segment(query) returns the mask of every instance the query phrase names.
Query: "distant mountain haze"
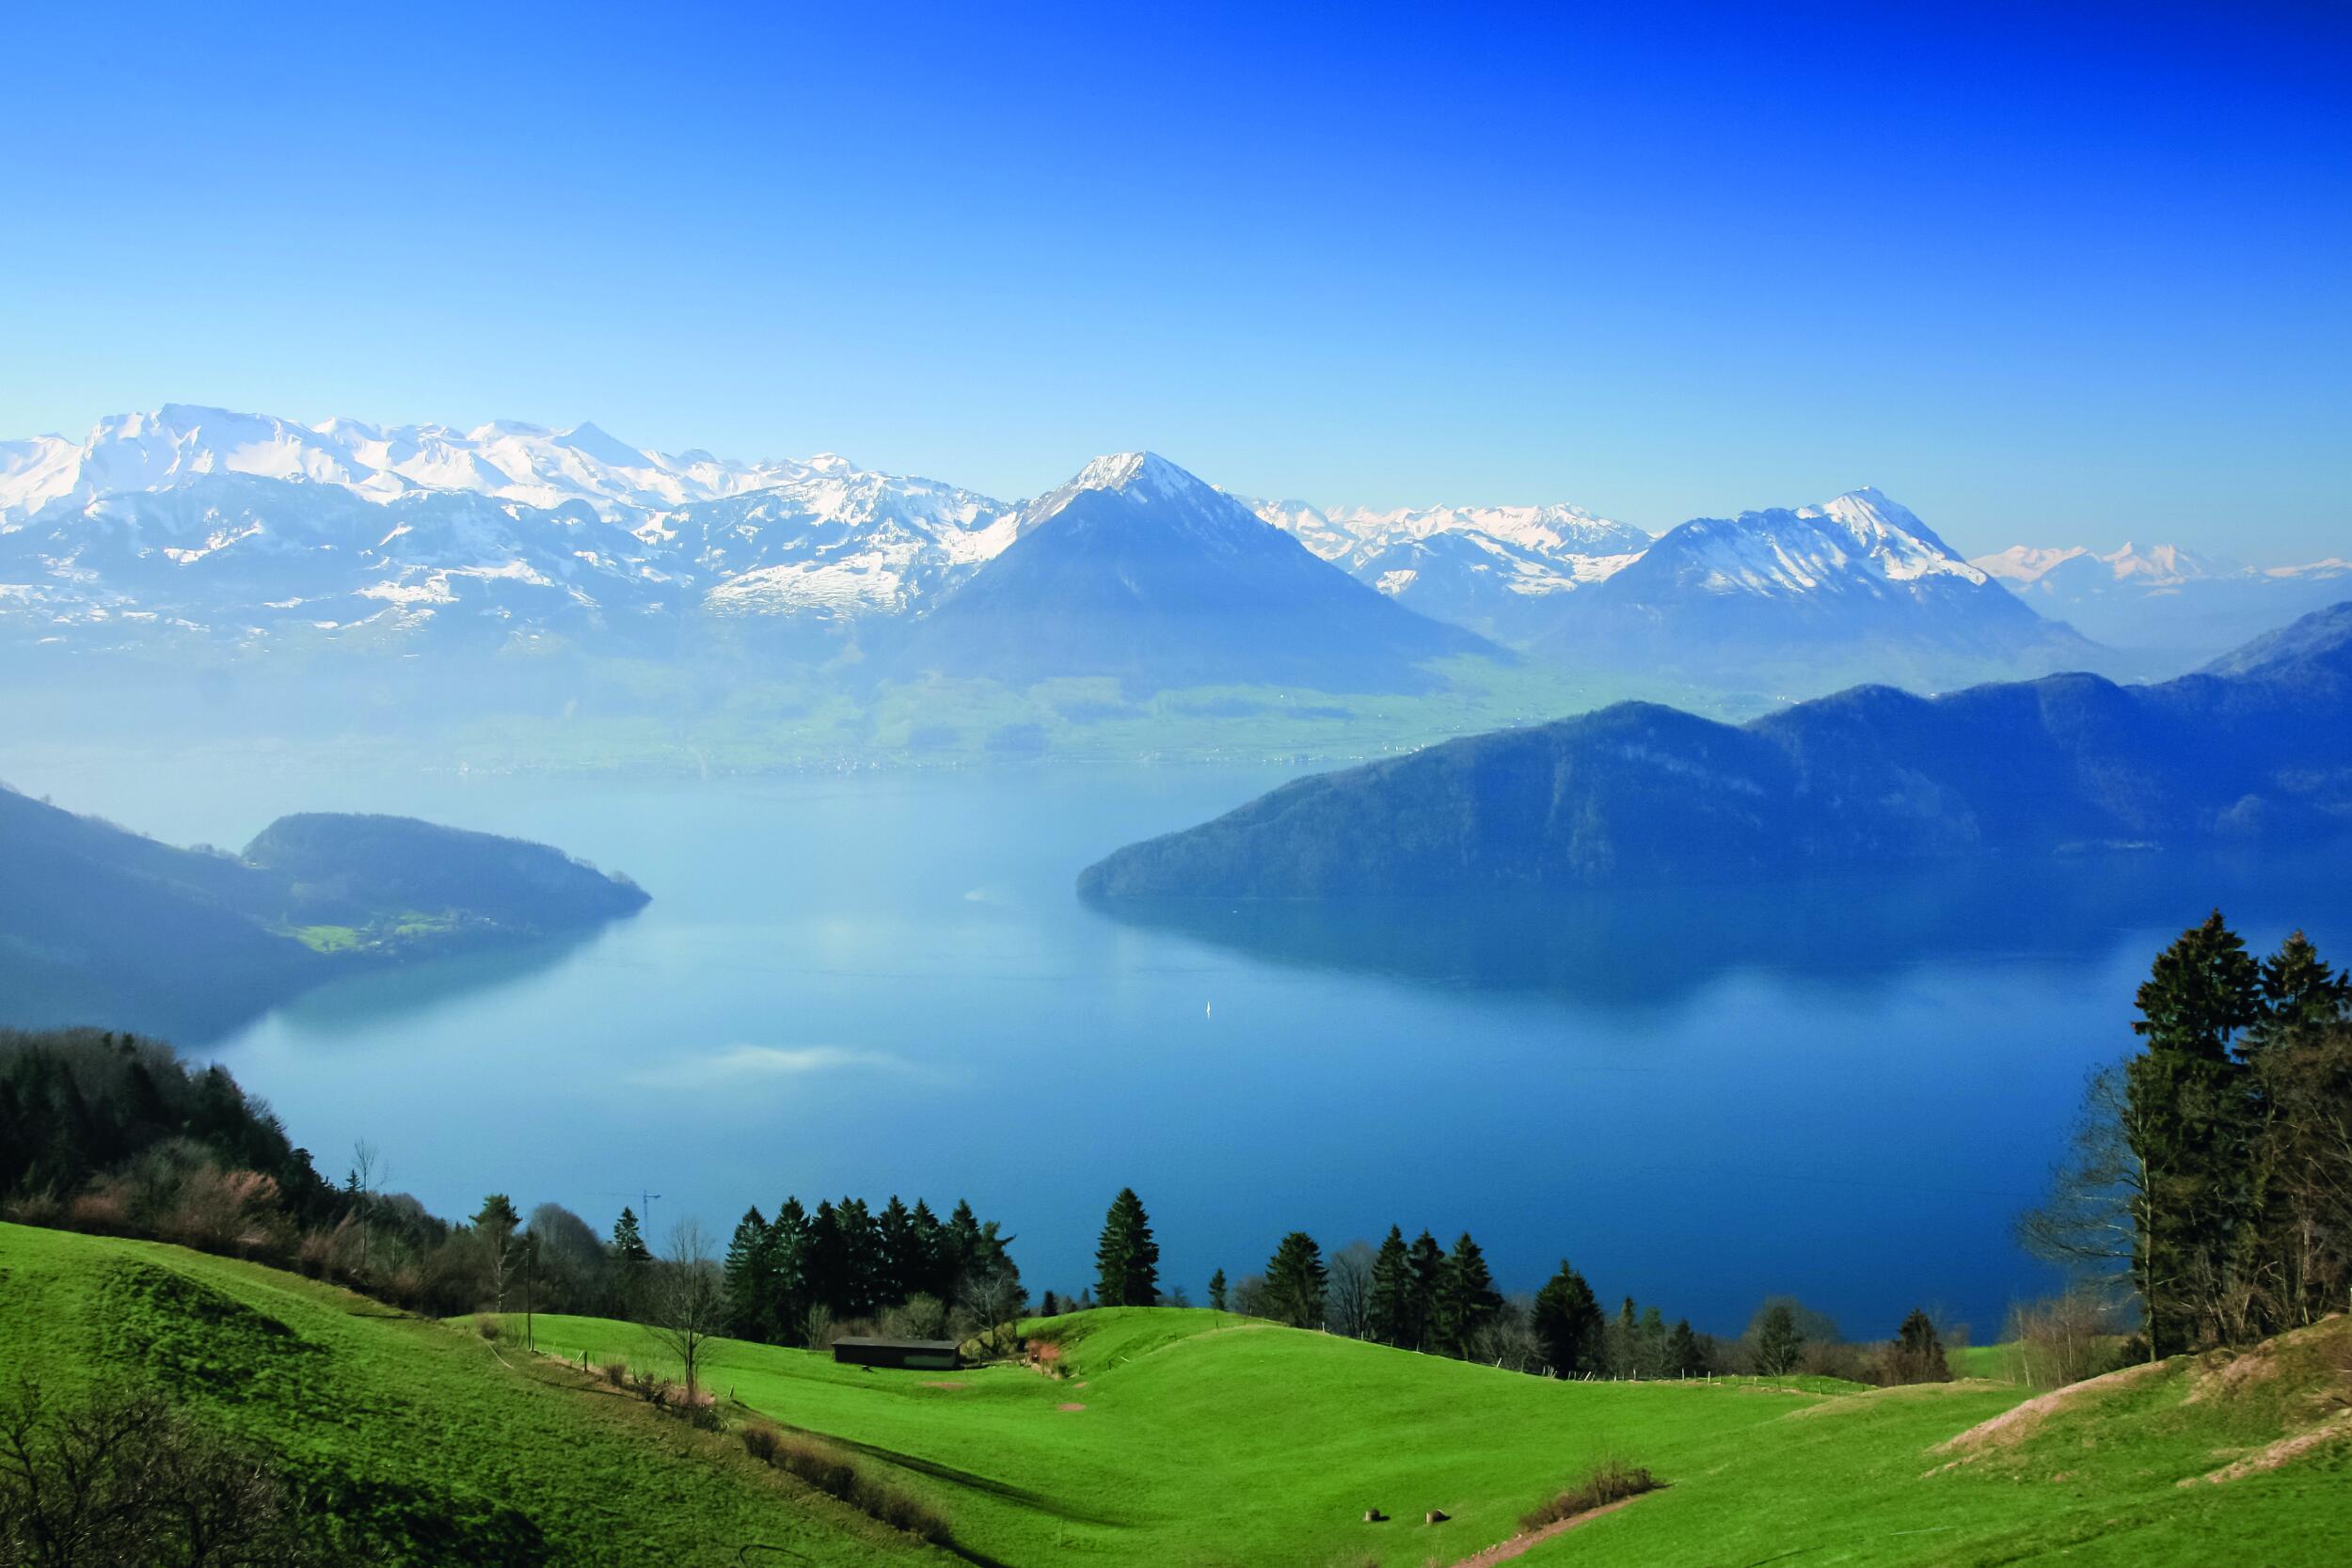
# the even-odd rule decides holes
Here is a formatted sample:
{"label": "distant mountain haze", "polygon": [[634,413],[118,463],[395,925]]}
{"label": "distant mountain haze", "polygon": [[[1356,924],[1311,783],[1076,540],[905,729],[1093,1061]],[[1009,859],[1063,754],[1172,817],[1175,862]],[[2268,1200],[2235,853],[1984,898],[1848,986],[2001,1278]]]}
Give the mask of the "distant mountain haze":
{"label": "distant mountain haze", "polygon": [[2187,657],[2209,657],[2352,594],[2352,559],[2333,558],[2298,565],[2254,568],[2204,557],[2165,544],[2144,547],[2130,544],[2103,555],[2079,546],[2044,548],[2018,546],[1972,562],[2045,615],[2065,620],[2088,636],[2120,648],[2176,652]]}

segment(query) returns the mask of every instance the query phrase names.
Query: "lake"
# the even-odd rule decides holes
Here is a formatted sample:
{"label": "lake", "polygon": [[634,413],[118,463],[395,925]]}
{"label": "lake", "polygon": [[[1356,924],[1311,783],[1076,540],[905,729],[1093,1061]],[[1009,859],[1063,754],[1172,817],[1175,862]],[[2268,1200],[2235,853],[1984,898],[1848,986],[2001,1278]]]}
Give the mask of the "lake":
{"label": "lake", "polygon": [[1565,1256],[1611,1304],[1627,1292],[1714,1332],[1736,1333],[1765,1292],[1794,1292],[1860,1337],[1885,1337],[1915,1302],[1940,1307],[1991,1339],[2010,1301],[2050,1283],[2009,1237],[2058,1150],[2087,1070],[2128,1050],[2131,996],[2157,947],[2217,903],[2264,949],[2299,923],[2340,962],[2352,948],[2352,894],[2336,865],[2127,857],[1846,883],[1408,907],[1090,910],[1071,890],[1079,868],[1122,842],[1197,822],[1280,781],[1281,772],[1192,767],[1038,767],[705,782],[335,774],[224,750],[138,765],[52,754],[0,755],[0,777],[174,841],[236,844],[290,809],[387,810],[546,841],[642,881],[655,900],[641,915],[572,943],[351,977],[198,1048],[227,1063],[339,1177],[355,1138],[380,1146],[394,1186],[458,1216],[493,1190],[574,1207],[600,1227],[650,1191],[654,1233],[692,1213],[723,1238],[747,1205],[849,1194],[969,1200],[1009,1230],[1031,1289],[1078,1290],[1112,1193],[1132,1183],[1152,1211],[1171,1285],[1259,1271],[1283,1231],[1304,1227],[1329,1247],[1402,1226],[1479,1237],[1505,1290],[1534,1290]]}

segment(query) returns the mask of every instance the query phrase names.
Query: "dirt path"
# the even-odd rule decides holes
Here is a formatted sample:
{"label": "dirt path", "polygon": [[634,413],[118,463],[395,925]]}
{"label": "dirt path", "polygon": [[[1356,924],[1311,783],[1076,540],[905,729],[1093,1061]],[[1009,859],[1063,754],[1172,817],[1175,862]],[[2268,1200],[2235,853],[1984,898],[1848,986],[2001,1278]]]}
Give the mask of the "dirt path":
{"label": "dirt path", "polygon": [[1532,1531],[1525,1531],[1454,1564],[1451,1568],[1488,1568],[1518,1558],[1540,1544],[1601,1516],[1623,1509],[1639,1500],[1638,1497],[1625,1498],[1555,1522]]}

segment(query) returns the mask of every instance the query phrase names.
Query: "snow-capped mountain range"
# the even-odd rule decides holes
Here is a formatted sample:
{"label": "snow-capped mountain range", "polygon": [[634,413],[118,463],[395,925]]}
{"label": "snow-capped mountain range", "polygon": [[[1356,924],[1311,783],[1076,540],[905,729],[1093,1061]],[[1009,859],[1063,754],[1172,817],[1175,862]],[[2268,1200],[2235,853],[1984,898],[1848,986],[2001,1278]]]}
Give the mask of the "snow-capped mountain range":
{"label": "snow-capped mountain range", "polygon": [[1972,562],[2046,615],[2065,620],[2099,641],[2122,648],[2153,650],[2189,658],[2208,657],[2352,594],[2352,560],[2338,557],[2295,565],[2254,567],[2198,555],[2166,544],[2143,547],[2130,544],[2104,554],[2082,547],[2012,546]]}
{"label": "snow-capped mountain range", "polygon": [[1296,537],[1313,552],[1410,608],[1505,641],[1518,641],[1548,626],[1562,595],[1602,579],[1636,559],[1654,540],[1645,531],[1566,505],[1479,508],[1445,507],[1381,511],[1364,507],[1324,510],[1300,500],[1251,502],[1258,515]]}
{"label": "snow-capped mountain range", "polygon": [[196,476],[227,473],[340,485],[379,502],[423,492],[468,492],[543,509],[583,500],[607,517],[732,497],[848,467],[830,453],[803,463],[736,464],[698,451],[673,457],[628,446],[589,423],[560,431],[503,420],[463,431],[434,424],[385,427],[340,418],[307,426],[274,417],[167,404],[159,409],[103,419],[79,444],[55,435],[0,444],[0,527],[59,501],[80,503],[119,493],[168,489]]}
{"label": "snow-capped mountain range", "polygon": [[[428,637],[501,643],[521,637],[674,637],[720,625],[840,632],[920,620],[1087,496],[1117,494],[1128,517],[1168,523],[1163,547],[1239,559],[1291,581],[1295,561],[1232,529],[1249,516],[1405,609],[1555,659],[1692,671],[1836,643],[1937,648],[1996,660],[2080,659],[2088,645],[2033,610],[2122,646],[2213,651],[2352,591],[2352,562],[2247,570],[2165,546],[2108,553],[2021,547],[1964,562],[1910,511],[1867,488],[1817,505],[1687,522],[1661,537],[1572,506],[1376,509],[1232,498],[1149,453],[1107,455],[1034,500],[1011,503],[936,481],[868,471],[835,454],[754,463],[635,448],[593,426],[313,424],[173,404],[102,420],[80,441],[51,436],[0,444],[0,635],[15,641],[125,644],[157,632],[246,643]],[[1134,564],[1110,549],[1089,558],[1105,571]]]}

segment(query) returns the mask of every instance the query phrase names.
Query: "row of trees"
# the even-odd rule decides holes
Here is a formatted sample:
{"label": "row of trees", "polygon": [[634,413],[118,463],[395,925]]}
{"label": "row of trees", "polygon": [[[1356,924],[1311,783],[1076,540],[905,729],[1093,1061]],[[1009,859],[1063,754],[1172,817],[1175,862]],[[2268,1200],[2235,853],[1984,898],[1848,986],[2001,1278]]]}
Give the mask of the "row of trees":
{"label": "row of trees", "polygon": [[[1693,1330],[1687,1318],[1668,1325],[1661,1309],[1625,1298],[1615,1315],[1606,1313],[1587,1280],[1566,1261],[1533,1298],[1508,1299],[1498,1291],[1482,1249],[1467,1231],[1447,1249],[1426,1228],[1409,1242],[1395,1225],[1378,1247],[1354,1241],[1327,1257],[1312,1236],[1298,1230],[1282,1237],[1263,1272],[1230,1282],[1221,1268],[1207,1282],[1210,1307],[1404,1348],[1562,1377],[1658,1378],[1747,1370],[1772,1376],[1808,1370],[1878,1382],[1917,1382],[1947,1378],[1941,1334],[1924,1310],[1914,1309],[1890,1342],[1869,1347],[1846,1344],[1834,1322],[1788,1297],[1767,1301],[1740,1339],[1725,1342]],[[1182,1292],[1161,1292],[1157,1272],[1159,1250],[1140,1197],[1122,1188],[1107,1213],[1098,1247],[1095,1301],[1104,1306],[1170,1306]]]}
{"label": "row of trees", "polygon": [[2027,1247],[2068,1267],[2139,1319],[2148,1355],[2259,1338],[2344,1307],[2352,1290],[2352,981],[2328,966],[2300,931],[2266,959],[2256,959],[2217,911],[2163,950],[2137,996],[2141,1051],[2090,1080],[2078,1127],[2047,1201],[2020,1221]]}
{"label": "row of trees", "polygon": [[[1027,1298],[997,1221],[979,1222],[968,1202],[960,1202],[943,1223],[921,1198],[910,1208],[894,1194],[877,1214],[860,1198],[820,1201],[813,1213],[789,1196],[771,1221],[755,1207],[745,1212],[733,1233],[723,1268],[729,1330],[736,1337],[787,1344],[820,1345],[834,1327],[889,1317],[896,1330],[929,1338],[946,1333],[958,1308],[989,1324],[1018,1316]],[[615,1227],[615,1253],[629,1245],[622,1228]]]}

